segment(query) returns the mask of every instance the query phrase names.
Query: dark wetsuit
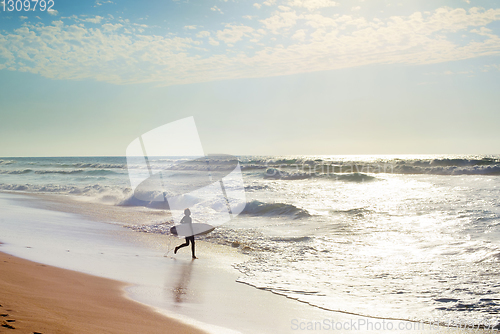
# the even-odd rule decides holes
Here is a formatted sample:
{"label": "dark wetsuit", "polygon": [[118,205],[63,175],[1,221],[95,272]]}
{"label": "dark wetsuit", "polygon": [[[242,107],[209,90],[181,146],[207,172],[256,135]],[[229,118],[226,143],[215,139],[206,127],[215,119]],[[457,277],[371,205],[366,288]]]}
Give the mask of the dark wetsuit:
{"label": "dark wetsuit", "polygon": [[[196,258],[195,255],[195,247],[194,236],[190,236],[185,238],[186,242],[176,247],[174,253],[176,253],[180,248],[188,246],[191,242],[192,258]],[[183,224],[190,224],[193,222],[192,221],[191,217],[187,216],[184,216],[181,221],[180,223]]]}

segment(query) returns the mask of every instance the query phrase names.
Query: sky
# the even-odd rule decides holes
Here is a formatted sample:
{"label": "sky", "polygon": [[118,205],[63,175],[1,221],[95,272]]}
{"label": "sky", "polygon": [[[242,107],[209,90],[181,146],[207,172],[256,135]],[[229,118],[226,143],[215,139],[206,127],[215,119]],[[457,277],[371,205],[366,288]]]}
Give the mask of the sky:
{"label": "sky", "polygon": [[151,0],[147,1],[109,0],[54,0],[43,3],[31,1],[29,11],[16,1],[0,2],[0,156],[76,156],[125,155],[126,147],[137,137],[151,129],[193,115],[205,152],[243,155],[428,154],[500,154],[500,3],[495,0],[251,0]]}

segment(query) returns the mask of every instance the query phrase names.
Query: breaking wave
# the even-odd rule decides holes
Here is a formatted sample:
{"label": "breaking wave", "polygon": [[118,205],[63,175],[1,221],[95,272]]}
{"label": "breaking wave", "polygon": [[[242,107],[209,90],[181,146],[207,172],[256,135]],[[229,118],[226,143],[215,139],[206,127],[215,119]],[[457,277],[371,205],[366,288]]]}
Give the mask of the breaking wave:
{"label": "breaking wave", "polygon": [[264,179],[294,180],[299,180],[313,178],[328,178],[334,180],[357,182],[371,181],[376,179],[376,177],[361,173],[354,172],[356,173],[334,174],[326,174],[312,173],[298,172],[292,173],[278,169],[274,168],[268,168],[264,174]]}
{"label": "breaking wave", "polygon": [[339,174],[368,174],[385,173],[408,174],[453,175],[500,175],[500,158],[496,156],[487,156],[462,158],[422,158],[418,157],[405,159],[397,158],[381,158],[364,161],[355,159],[351,160],[343,159],[338,161],[335,157],[328,159],[311,159],[299,158],[293,159],[266,157],[243,159],[242,164],[242,170],[253,170],[266,169],[264,178],[273,179],[297,180],[320,176],[325,174],[337,176]]}
{"label": "breaking wave", "polygon": [[307,217],[311,216],[307,210],[299,208],[295,206],[290,204],[280,203],[266,203],[255,200],[247,203],[245,209],[240,214],[245,214],[259,216],[290,216],[295,219]]}
{"label": "breaking wave", "polygon": [[25,174],[29,173],[33,171],[32,169],[23,169],[21,170],[0,170],[0,174]]}
{"label": "breaking wave", "polygon": [[28,168],[24,169],[10,170],[0,170],[0,174],[26,174],[31,173],[43,175],[44,174],[60,174],[65,175],[78,174],[82,174],[94,176],[101,176],[115,174],[119,174],[116,172],[111,170],[101,169],[87,169],[65,170],[39,170]]}

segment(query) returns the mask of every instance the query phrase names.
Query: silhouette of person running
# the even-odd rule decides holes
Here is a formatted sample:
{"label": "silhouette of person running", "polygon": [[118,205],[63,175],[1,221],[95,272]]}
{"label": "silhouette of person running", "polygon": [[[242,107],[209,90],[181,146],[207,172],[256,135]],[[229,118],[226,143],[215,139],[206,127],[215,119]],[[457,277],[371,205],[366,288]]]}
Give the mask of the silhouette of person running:
{"label": "silhouette of person running", "polygon": [[[195,255],[195,247],[194,234],[190,236],[185,238],[186,242],[185,243],[178,246],[174,248],[174,254],[176,254],[179,249],[183,247],[187,246],[191,243],[192,259],[198,259]],[[185,216],[181,219],[181,224],[191,224],[192,222],[192,218],[190,217],[191,213],[189,209],[187,207],[184,211]]]}

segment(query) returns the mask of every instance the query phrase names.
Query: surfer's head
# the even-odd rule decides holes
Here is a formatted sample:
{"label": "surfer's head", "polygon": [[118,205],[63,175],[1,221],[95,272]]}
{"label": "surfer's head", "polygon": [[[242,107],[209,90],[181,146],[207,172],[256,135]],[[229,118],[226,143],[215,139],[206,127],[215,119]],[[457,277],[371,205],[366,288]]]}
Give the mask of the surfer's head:
{"label": "surfer's head", "polygon": [[191,212],[190,212],[189,208],[187,208],[184,210],[184,214],[187,216],[190,216]]}

